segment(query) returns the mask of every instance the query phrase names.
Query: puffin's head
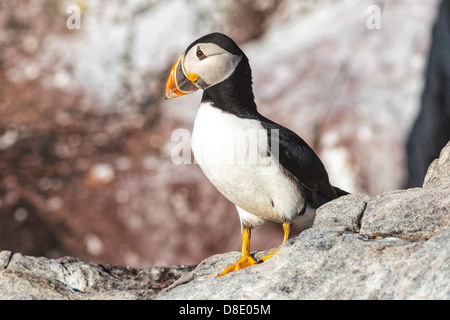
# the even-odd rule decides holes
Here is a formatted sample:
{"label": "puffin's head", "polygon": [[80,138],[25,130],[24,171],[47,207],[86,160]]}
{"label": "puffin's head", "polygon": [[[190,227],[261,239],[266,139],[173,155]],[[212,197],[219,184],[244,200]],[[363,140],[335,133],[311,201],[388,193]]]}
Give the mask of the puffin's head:
{"label": "puffin's head", "polygon": [[204,90],[223,81],[231,76],[244,55],[242,51],[232,39],[220,33],[211,33],[198,39],[191,44],[180,57],[172,68],[166,84],[165,93],[165,98],[167,99],[176,97],[194,92],[200,88]]}

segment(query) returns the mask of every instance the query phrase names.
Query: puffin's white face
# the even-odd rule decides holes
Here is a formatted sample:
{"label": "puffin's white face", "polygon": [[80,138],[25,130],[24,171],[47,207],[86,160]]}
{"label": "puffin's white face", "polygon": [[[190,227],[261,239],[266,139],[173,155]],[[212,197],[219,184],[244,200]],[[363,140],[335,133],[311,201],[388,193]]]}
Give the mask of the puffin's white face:
{"label": "puffin's white face", "polygon": [[195,83],[202,89],[206,89],[211,86],[221,82],[229,77],[233,73],[241,58],[241,56],[234,55],[217,45],[212,43],[200,43],[195,45],[189,50],[185,56],[184,63],[185,69],[188,75],[192,73],[198,75],[198,79]]}
{"label": "puffin's white face", "polygon": [[166,84],[165,96],[167,99],[194,92],[199,88],[204,90],[228,78],[234,71],[242,57],[231,53],[217,45],[213,43],[196,43],[186,54],[182,54],[172,69]]}

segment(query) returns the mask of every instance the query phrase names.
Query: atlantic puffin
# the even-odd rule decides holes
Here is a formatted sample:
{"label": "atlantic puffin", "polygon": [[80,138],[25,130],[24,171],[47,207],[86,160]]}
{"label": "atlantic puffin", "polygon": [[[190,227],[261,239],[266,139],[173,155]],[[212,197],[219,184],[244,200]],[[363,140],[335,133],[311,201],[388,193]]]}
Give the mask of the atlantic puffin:
{"label": "atlantic puffin", "polygon": [[281,223],[284,231],[283,246],[289,237],[292,223],[305,221],[310,225],[315,216],[315,210],[323,204],[346,194],[346,192],[330,184],[327,172],[322,162],[309,145],[294,132],[266,118],[257,111],[252,88],[252,74],[248,59],[244,53],[232,39],[221,33],[210,33],[191,43],[177,61],[171,70],[165,88],[165,98],[169,99],[194,92],[199,89],[204,90],[192,131],[191,146],[196,161],[212,184],[230,201],[236,206],[241,225],[242,245],[241,258],[234,264],[226,268],[219,276],[263,262],[279,251],[279,249],[257,261],[250,253],[250,231],[268,220]]}

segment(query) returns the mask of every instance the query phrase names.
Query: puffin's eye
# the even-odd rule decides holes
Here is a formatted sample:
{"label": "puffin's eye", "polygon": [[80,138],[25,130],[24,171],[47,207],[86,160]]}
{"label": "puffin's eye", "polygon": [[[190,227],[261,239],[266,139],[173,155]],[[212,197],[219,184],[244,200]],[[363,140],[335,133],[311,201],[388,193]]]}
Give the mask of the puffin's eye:
{"label": "puffin's eye", "polygon": [[202,60],[206,58],[207,57],[199,47],[198,46],[196,53],[197,58],[200,60]]}

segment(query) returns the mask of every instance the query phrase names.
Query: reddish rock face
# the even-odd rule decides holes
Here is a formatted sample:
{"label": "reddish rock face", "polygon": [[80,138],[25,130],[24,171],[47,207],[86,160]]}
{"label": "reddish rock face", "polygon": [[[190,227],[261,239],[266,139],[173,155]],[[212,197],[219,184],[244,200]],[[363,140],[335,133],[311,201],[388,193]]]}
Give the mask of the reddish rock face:
{"label": "reddish rock face", "polygon": [[[173,60],[191,40],[220,26],[235,26],[224,31],[237,40],[248,54],[253,71],[256,100],[261,112],[301,134],[316,150],[326,164],[331,162],[339,165],[328,169],[331,180],[345,189],[372,195],[398,187],[404,177],[402,142],[414,112],[400,113],[406,101],[412,111],[422,75],[420,64],[427,51],[428,30],[433,18],[433,9],[396,4],[383,9],[382,29],[372,31],[365,29],[365,8],[335,7],[345,19],[328,18],[333,22],[333,28],[317,14],[319,7],[306,6],[294,9],[275,0],[259,6],[244,1],[241,8],[234,4],[224,8],[220,15],[201,15],[213,18],[200,27],[187,20],[179,39],[163,33],[172,25],[155,17],[165,17],[163,6],[124,7],[113,3],[108,7],[81,7],[81,30],[68,30],[66,8],[46,1],[8,1],[1,4],[0,17],[0,249],[47,257],[76,256],[100,263],[144,267],[156,265],[195,264],[213,254],[240,250],[240,233],[239,220],[234,207],[218,193],[195,164],[175,165],[171,159],[173,130],[180,128],[191,129],[198,99],[168,104],[162,100],[164,83]],[[279,245],[282,238],[281,226],[269,223],[252,233],[252,250],[265,249]],[[397,38],[414,40],[407,49],[391,50]],[[169,4],[168,11],[180,10],[180,16],[185,16],[185,10],[200,10],[194,7],[176,8]],[[314,41],[298,31],[310,24],[325,28],[307,28]],[[389,26],[405,21],[394,33]],[[335,37],[331,31],[341,34],[345,41]],[[400,98],[388,93],[387,88],[394,90]],[[407,25],[412,16],[418,24]],[[385,164],[386,156],[394,160]],[[399,19],[399,13],[410,19]],[[278,39],[290,39],[277,44]],[[408,61],[401,65],[394,61]]]}

